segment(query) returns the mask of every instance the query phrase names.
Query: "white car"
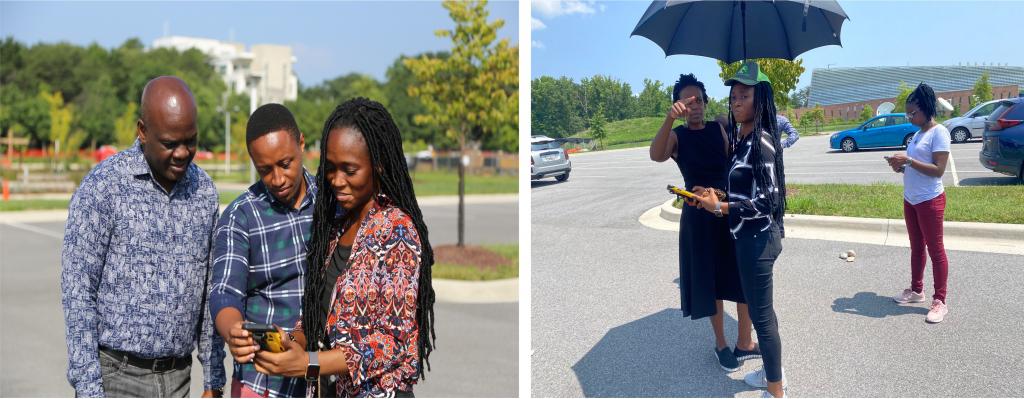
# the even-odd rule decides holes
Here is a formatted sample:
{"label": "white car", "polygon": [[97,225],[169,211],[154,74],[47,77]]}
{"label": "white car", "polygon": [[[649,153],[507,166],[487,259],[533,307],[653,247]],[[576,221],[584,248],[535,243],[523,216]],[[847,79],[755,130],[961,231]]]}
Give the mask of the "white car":
{"label": "white car", "polygon": [[567,151],[563,149],[559,141],[545,136],[531,136],[531,180],[538,180],[550,176],[554,176],[557,181],[562,182],[568,180],[571,169],[571,163],[569,159]]}
{"label": "white car", "polygon": [[988,116],[998,107],[1001,100],[992,100],[978,105],[966,113],[959,117],[952,118],[942,123],[949,131],[953,142],[957,143],[961,143],[973,138],[982,138],[982,134],[985,128],[985,122]]}

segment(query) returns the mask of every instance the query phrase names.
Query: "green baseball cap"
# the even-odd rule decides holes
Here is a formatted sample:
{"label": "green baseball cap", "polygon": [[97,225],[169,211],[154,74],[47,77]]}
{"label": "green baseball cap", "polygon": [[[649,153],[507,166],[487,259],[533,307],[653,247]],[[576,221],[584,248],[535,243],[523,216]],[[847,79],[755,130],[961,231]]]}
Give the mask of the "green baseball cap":
{"label": "green baseball cap", "polygon": [[759,82],[770,82],[769,78],[761,71],[758,65],[755,61],[744,61],[739,70],[733,77],[725,81],[725,86],[731,86],[738,82],[750,86],[756,85]]}

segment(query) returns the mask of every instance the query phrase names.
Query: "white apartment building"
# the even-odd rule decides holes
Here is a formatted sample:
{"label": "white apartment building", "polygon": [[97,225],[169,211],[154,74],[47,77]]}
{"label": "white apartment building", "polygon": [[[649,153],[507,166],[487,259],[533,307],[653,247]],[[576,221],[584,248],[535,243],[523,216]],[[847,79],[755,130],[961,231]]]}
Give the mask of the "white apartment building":
{"label": "white apartment building", "polygon": [[182,51],[194,48],[209,56],[213,66],[231,90],[239,94],[248,92],[251,96],[255,95],[258,104],[279,103],[297,98],[298,82],[293,66],[298,61],[292,54],[292,49],[288,46],[265,44],[252,45],[247,52],[242,43],[227,42],[212,39],[180,36],[165,36],[153,41],[152,48],[172,48]]}

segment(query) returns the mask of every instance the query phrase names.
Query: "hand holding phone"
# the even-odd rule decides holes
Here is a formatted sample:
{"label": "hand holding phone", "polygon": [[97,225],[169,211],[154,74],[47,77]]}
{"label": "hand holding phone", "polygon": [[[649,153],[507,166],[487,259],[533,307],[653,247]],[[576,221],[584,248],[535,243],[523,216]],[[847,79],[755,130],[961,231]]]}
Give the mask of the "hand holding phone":
{"label": "hand holding phone", "polygon": [[253,338],[262,350],[277,353],[284,352],[284,348],[281,335],[274,326],[267,324],[261,324],[248,322],[243,324],[243,328],[251,333]]}

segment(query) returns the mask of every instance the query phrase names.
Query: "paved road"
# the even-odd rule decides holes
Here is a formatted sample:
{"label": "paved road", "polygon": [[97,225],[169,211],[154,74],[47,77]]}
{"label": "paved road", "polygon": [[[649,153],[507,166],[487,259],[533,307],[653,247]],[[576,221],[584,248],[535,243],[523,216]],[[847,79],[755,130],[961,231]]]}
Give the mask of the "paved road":
{"label": "paved road", "polygon": [[[759,359],[746,362],[741,370],[727,375],[714,362],[709,323],[684,319],[678,309],[677,233],[644,228],[636,221],[640,214],[665,200],[664,184],[680,180],[674,165],[645,162],[646,149],[575,156],[573,176],[565,183],[535,182],[532,191],[532,387],[534,396],[674,396],[751,397],[759,394],[742,383],[742,376],[760,365]],[[776,298],[791,396],[862,397],[1021,396],[1024,392],[1024,344],[1019,336],[1024,327],[1017,298],[1024,298],[1024,283],[1019,256],[950,251],[949,318],[939,326],[924,323],[925,305],[897,306],[886,298],[909,285],[908,249],[828,241],[787,239],[775,272]],[[851,265],[837,259],[839,251],[855,248],[859,259]],[[727,311],[727,335],[736,337],[735,309]]]}
{"label": "paved road", "polygon": [[[67,365],[63,315],[61,310],[59,286],[60,256],[63,221],[15,226],[0,224],[0,397],[23,396],[64,397],[74,395],[64,376]],[[432,370],[416,389],[416,395],[430,397],[471,397],[518,396],[518,304],[471,304],[437,303],[436,308],[437,350],[431,357]],[[474,244],[517,242],[517,203],[504,204],[467,206],[467,241]],[[435,244],[455,243],[454,221],[448,220],[453,211],[433,206],[423,208]],[[196,362],[193,372],[192,397],[201,394],[202,369]],[[226,359],[227,370],[230,376],[230,362]]]}

